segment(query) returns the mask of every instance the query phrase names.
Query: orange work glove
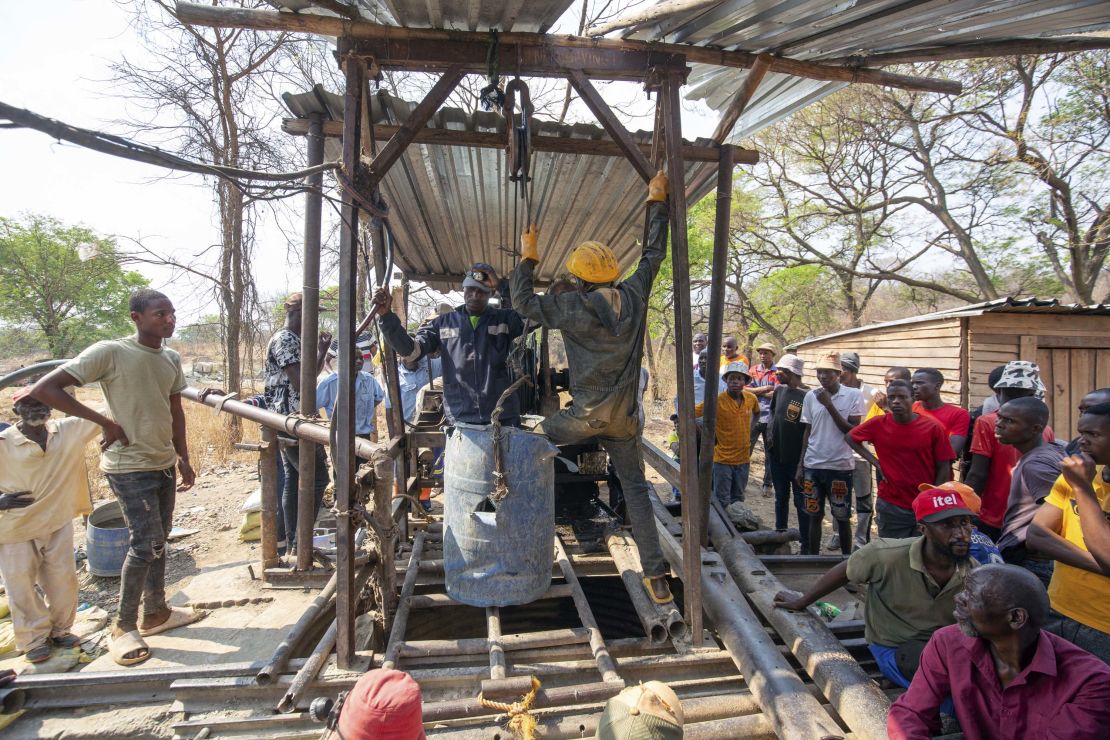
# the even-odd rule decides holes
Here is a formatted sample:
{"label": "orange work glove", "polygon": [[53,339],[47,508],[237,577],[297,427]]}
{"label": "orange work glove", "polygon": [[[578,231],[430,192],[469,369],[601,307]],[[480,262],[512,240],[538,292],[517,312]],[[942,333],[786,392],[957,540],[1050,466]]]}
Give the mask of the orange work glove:
{"label": "orange work glove", "polygon": [[528,229],[521,234],[521,260],[532,260],[538,263],[538,233],[536,225],[533,222]]}
{"label": "orange work glove", "polygon": [[649,191],[646,202],[661,202],[666,200],[668,195],[668,179],[662,170],[659,170],[657,174],[649,181]]}

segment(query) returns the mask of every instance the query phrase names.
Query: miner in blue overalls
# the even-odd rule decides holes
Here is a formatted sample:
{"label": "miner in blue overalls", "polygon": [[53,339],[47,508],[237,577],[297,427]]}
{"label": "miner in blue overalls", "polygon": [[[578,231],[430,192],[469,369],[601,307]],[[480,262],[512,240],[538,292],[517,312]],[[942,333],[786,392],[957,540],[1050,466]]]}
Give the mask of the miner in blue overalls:
{"label": "miner in blue overalls", "polygon": [[572,406],[546,418],[537,429],[558,446],[595,440],[606,450],[624,491],[628,514],[639,551],[646,589],[655,603],[666,603],[672,600],[657,534],[640,440],[642,426],[638,412],[638,391],[649,294],[665,254],[668,235],[667,179],[661,172],[650,181],[647,202],[649,213],[648,236],[636,271],[624,281],[614,253],[607,245],[592,240],[578,244],[565,265],[576,280],[576,290],[538,296],[533,289],[533,274],[539,259],[535,225],[522,235],[522,261],[509,277],[513,308],[524,317],[561,332],[566,350],[573,398]]}
{"label": "miner in blue overalls", "polygon": [[[507,362],[515,341],[525,331],[521,316],[507,307],[497,308],[488,305],[492,294],[501,284],[493,268],[486,263],[475,263],[463,280],[464,303],[452,311],[435,317],[424,323],[413,335],[409,335],[398,316],[391,311],[391,294],[382,287],[374,293],[371,311],[380,316],[379,327],[386,343],[406,361],[415,362],[437,350],[441,351],[444,409],[448,423],[490,424],[492,413],[500,397],[513,381]],[[504,425],[519,425],[520,415],[517,395],[513,394],[505,402],[500,419]]]}

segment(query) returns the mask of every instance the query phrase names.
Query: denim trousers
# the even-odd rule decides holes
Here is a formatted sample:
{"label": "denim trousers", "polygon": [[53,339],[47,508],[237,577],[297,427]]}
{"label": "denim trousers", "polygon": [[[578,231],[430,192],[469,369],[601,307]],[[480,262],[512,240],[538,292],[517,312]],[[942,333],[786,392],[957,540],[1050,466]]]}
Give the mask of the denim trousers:
{"label": "denim trousers", "polygon": [[137,627],[139,605],[141,600],[144,614],[151,614],[166,609],[165,586],[166,538],[171,528],[176,496],[176,478],[175,467],[162,470],[107,474],[109,485],[120,503],[129,532],[129,549],[122,568],[117,623],[128,629]]}
{"label": "denim trousers", "polygon": [[731,503],[744,500],[744,493],[748,482],[750,471],[750,463],[732,465],[715,462],[712,464],[713,490],[714,496],[725,508]]}
{"label": "denim trousers", "polygon": [[[279,553],[284,542],[286,551],[290,551],[295,547],[297,529],[299,486],[299,445],[280,449],[284,465],[285,483],[281,504],[282,514],[279,518],[278,529]],[[326,457],[323,446],[313,445],[315,449],[314,494],[313,523],[320,508],[324,492],[328,485],[330,476]],[[299,444],[311,444],[303,441]]]}
{"label": "denim trousers", "polygon": [[772,477],[768,460],[770,456],[770,451],[768,447],[768,422],[758,422],[751,425],[750,442],[749,454],[753,451],[756,444],[760,437],[763,437],[764,466],[764,472],[762,481],[762,485],[766,487],[772,485]]}
{"label": "denim trousers", "polygon": [[796,482],[797,463],[782,463],[772,457],[768,457],[768,464],[775,493],[775,530],[786,530],[789,526],[789,508],[792,501],[797,515],[799,535],[804,553],[808,542],[809,517],[805,512],[801,486]]}

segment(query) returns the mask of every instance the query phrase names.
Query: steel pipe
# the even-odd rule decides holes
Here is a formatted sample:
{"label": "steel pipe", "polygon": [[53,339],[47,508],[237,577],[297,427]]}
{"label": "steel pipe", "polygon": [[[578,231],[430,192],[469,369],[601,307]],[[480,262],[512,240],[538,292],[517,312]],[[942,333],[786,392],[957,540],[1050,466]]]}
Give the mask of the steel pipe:
{"label": "steel pipe", "polygon": [[718,509],[714,507],[710,512],[709,525],[710,538],[734,581],[778,633],[801,665],[827,697],[840,716],[857,737],[878,740],[886,737],[886,720],[890,705],[889,699],[880,688],[863,670],[825,623],[808,612],[797,613],[775,608],[773,604],[774,593],[786,589],[779,579],[769,572],[751,546],[742,539],[735,537]]}
{"label": "steel pipe", "polygon": [[302,667],[295,676],[287,691],[277,705],[277,711],[284,714],[293,712],[302,699],[309,684],[316,679],[335,646],[337,631],[337,623],[333,620],[329,627],[312,652]]}
{"label": "steel pipe", "polygon": [[[808,691],[794,669],[786,662],[735,584],[727,578],[717,558],[698,547],[697,551],[701,561],[700,570],[695,572],[702,582],[705,609],[721,639],[776,733],[781,737],[802,740],[841,736],[840,728]],[[664,554],[674,569],[683,572],[683,548],[670,533],[665,523],[673,520],[666,508],[653,496],[656,513],[656,524]]]}
{"label": "steel pipe", "polygon": [[490,665],[490,680],[501,680],[506,678],[505,651],[502,642],[502,634],[499,607],[486,607],[487,636]]}
{"label": "steel pipe", "polygon": [[303,638],[305,634],[330,602],[334,599],[338,580],[334,574],[331,579],[309,605],[278,646],[270,660],[255,676],[256,684],[264,686],[270,684],[278,674],[282,673],[292,651]]}
{"label": "steel pipe", "polygon": [[[606,546],[620,575],[628,594],[646,635],[652,643],[659,644],[664,643],[671,633],[665,616],[650,602],[643,584],[643,573],[640,567],[638,553],[635,545],[622,532],[610,531],[606,536]],[[678,614],[678,623],[682,625],[679,637],[685,634],[685,624]]]}
{"label": "steel pipe", "polygon": [[263,572],[279,563],[277,535],[277,521],[280,493],[277,489],[277,478],[276,467],[280,454],[276,432],[269,427],[262,427],[259,454],[261,500],[260,527],[260,543],[261,565]]}
{"label": "steel pipe", "polygon": [[588,602],[561,541],[556,534],[554,542],[557,563],[567,584],[571,586],[573,599],[580,620],[590,633],[590,643],[599,671],[606,682],[623,682],[609,653]]}
{"label": "steel pipe", "polygon": [[[587,628],[567,628],[519,634],[499,635],[499,642],[503,651],[514,651],[538,649],[549,647],[589,643],[590,633]],[[398,656],[408,658],[440,657],[464,655],[481,655],[489,650],[489,638],[463,638],[452,640],[430,640],[407,642],[402,642],[398,649]]]}
{"label": "steel pipe", "polygon": [[426,533],[420,532],[415,536],[409,562],[398,605],[391,627],[386,649],[381,668],[394,668],[399,655],[411,607],[410,600],[419,570],[419,563],[424,544]]}

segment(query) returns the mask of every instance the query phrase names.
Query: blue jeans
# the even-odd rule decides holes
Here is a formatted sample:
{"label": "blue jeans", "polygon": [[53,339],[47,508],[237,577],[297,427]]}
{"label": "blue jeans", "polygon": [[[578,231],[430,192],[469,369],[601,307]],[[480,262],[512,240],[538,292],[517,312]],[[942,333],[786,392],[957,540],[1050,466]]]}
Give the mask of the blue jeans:
{"label": "blue jeans", "polygon": [[712,466],[713,486],[714,495],[725,507],[734,502],[744,500],[744,494],[748,481],[750,470],[750,462],[738,465],[731,465],[714,462]]}
{"label": "blue jeans", "polygon": [[107,474],[108,482],[119,503],[129,531],[129,549],[122,569],[117,623],[127,629],[137,628],[139,606],[142,601],[144,614],[151,614],[166,609],[165,589],[166,537],[171,528],[176,495],[176,478],[175,467],[162,470]]}
{"label": "blue jeans", "polygon": [[[908,689],[912,679],[907,679],[898,668],[895,657],[898,648],[875,644],[868,644],[869,649],[876,661],[881,672],[888,680],[902,688]],[[948,696],[940,706],[940,713],[950,716],[955,716],[953,699]]]}
{"label": "blue jeans", "polygon": [[853,542],[850,519],[852,506],[853,470],[816,469],[805,466],[802,493],[805,511],[809,518],[809,537],[804,553],[815,554],[819,553],[821,538],[821,528],[827,500],[838,533],[842,553],[846,555],[850,553]]}
{"label": "blue jeans", "polygon": [[[296,543],[299,488],[299,446],[280,448],[284,467],[285,483],[281,505],[282,514],[278,523],[278,534],[279,554],[292,550]],[[313,523],[318,513],[324,493],[329,482],[329,471],[323,445],[313,445],[315,449],[314,494]],[[312,444],[303,441],[299,444]]]}
{"label": "blue jeans", "polygon": [[788,528],[789,522],[789,505],[793,501],[798,521],[798,529],[803,552],[805,552],[808,541],[809,516],[805,513],[801,487],[796,481],[797,462],[791,463],[782,463],[776,460],[772,454],[768,459],[768,466],[775,493],[775,529],[784,530]]}

